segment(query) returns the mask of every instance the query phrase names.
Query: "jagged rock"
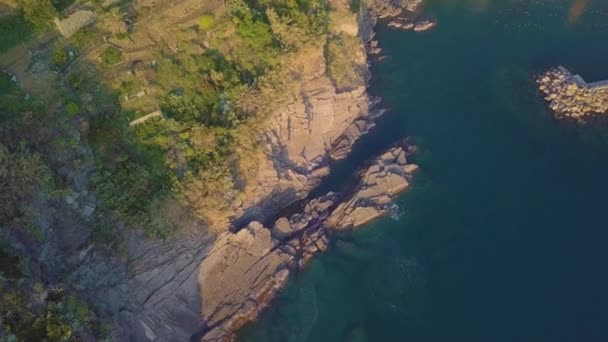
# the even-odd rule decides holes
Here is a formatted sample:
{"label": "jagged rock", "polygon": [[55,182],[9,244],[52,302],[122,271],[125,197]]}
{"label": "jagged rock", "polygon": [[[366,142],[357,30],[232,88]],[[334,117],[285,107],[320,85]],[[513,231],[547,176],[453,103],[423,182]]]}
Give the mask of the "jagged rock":
{"label": "jagged rock", "polygon": [[414,22],[408,19],[404,18],[398,18],[391,20],[387,25],[388,27],[403,30],[410,30],[414,28],[415,26]]}
{"label": "jagged rock", "polygon": [[95,204],[93,203],[88,203],[84,205],[81,212],[84,217],[88,217],[92,215],[96,208]]}
{"label": "jagged rock", "polygon": [[[301,211],[287,218],[281,217],[274,224],[272,232],[255,221],[236,233],[227,233],[218,238],[208,255],[201,264],[199,273],[200,293],[202,300],[202,316],[207,326],[202,341],[227,341],[234,330],[249,320],[254,319],[286,281],[291,267],[304,267],[316,253],[327,250],[328,242],[325,230],[329,228],[343,229],[360,226],[388,212],[387,206],[394,195],[408,188],[410,175],[406,170],[415,170],[414,164],[406,164],[406,157],[414,150],[405,145],[390,149],[379,157],[365,170],[361,174],[361,182],[341,204],[337,205],[337,200],[342,196],[332,192],[309,201],[303,205]],[[280,237],[279,241],[273,240],[271,236]]]}
{"label": "jagged rock", "polygon": [[353,228],[364,224],[388,212],[388,204],[394,196],[408,189],[410,175],[417,170],[417,166],[413,164],[407,164],[407,156],[409,149],[399,146],[388,151],[376,159],[368,169],[361,174],[361,181],[351,197],[339,205],[332,213],[326,221],[328,227],[338,229]]}
{"label": "jagged rock", "polygon": [[284,245],[283,247],[282,245],[282,250],[286,253],[290,255],[295,256],[297,252],[296,251],[292,246],[288,245]]}
{"label": "jagged rock", "polygon": [[423,0],[408,0],[406,6],[405,4],[405,9],[406,9],[411,12],[418,13],[422,8],[423,4]]}
{"label": "jagged rock", "polygon": [[328,242],[326,237],[324,236],[322,237],[316,241],[316,247],[321,251],[326,251],[328,246]]}
{"label": "jagged rock", "polygon": [[272,230],[272,236],[278,239],[282,239],[286,237],[287,237],[294,232],[294,231],[288,219],[284,217],[281,217],[276,221]]}
{"label": "jagged rock", "polygon": [[419,32],[426,31],[431,29],[437,26],[437,22],[433,19],[424,19],[426,20],[422,20],[416,21],[416,22],[413,28],[414,31]]}

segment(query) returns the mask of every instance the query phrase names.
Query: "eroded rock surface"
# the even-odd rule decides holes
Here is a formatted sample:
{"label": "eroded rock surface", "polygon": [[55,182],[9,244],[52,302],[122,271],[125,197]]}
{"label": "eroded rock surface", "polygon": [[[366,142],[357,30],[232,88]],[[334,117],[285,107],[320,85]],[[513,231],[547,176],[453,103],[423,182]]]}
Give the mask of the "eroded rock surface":
{"label": "eroded rock surface", "polygon": [[[290,269],[303,266],[314,254],[328,248],[326,221],[343,199],[349,203],[352,199],[348,194],[328,194],[309,202],[299,213],[280,219],[267,228],[253,221],[265,222],[282,208],[305,197],[329,171],[329,160],[344,158],[350,151],[352,144],[373,125],[373,118],[381,112],[373,108],[374,100],[369,97],[364,86],[346,91],[338,91],[327,74],[323,44],[311,49],[307,60],[293,67],[295,90],[291,91],[287,103],[270,118],[270,126],[263,136],[267,154],[261,159],[253,193],[235,208],[235,221],[246,227],[236,233],[226,233],[218,237],[206,232],[202,223],[193,221],[190,228],[179,225],[186,233],[164,241],[151,241],[137,232],[124,233],[126,255],[115,257],[111,252],[98,250],[86,244],[85,230],[78,230],[79,223],[97,220],[102,204],[84,191],[91,173],[68,174],[69,168],[62,174],[78,193],[67,195],[59,211],[40,210],[40,219],[47,221],[46,227],[73,227],[57,235],[49,228],[48,241],[38,250],[28,252],[40,267],[47,270],[52,279],[68,279],[72,288],[83,289],[88,300],[97,304],[105,318],[114,322],[111,341],[181,341],[230,337],[231,331],[246,321],[254,318],[288,277]],[[373,37],[374,17],[366,17],[359,22],[358,33],[349,25],[341,27],[345,34],[358,34],[362,37],[362,45]],[[82,169],[86,170],[93,165],[92,153],[84,151]],[[363,70],[367,70],[367,57],[363,54],[352,57]],[[189,2],[152,1],[159,6],[186,6]],[[397,9],[420,1],[400,1],[390,7]],[[394,192],[404,188],[395,182]],[[184,10],[184,17],[191,12]],[[141,44],[150,40],[140,39]]]}
{"label": "eroded rock surface", "polygon": [[419,32],[426,31],[431,29],[437,26],[437,21],[434,19],[421,19],[417,21],[416,22],[413,28],[414,31]]}
{"label": "eroded rock surface", "polygon": [[282,287],[288,279],[289,271],[287,267],[293,256],[275,248],[277,242],[272,240],[270,230],[264,227],[259,222],[253,222],[236,234],[225,233],[217,241],[207,257],[201,265],[199,273],[199,280],[201,285],[202,309],[202,317],[206,324],[211,329],[205,336],[204,340],[212,340],[225,335],[225,330],[232,331],[251,318],[257,316],[258,312],[264,308],[278,288]]}
{"label": "eroded rock surface", "polygon": [[407,189],[412,175],[417,169],[416,164],[408,164],[407,158],[414,149],[405,143],[389,150],[373,161],[369,167],[359,174],[360,182],[340,195],[332,192],[307,202],[298,213],[277,219],[270,229],[254,221],[236,234],[227,233],[220,237],[200,267],[199,279],[201,284],[202,311],[207,327],[203,334],[203,341],[229,341],[234,331],[248,321],[255,319],[289,278],[290,270],[304,266],[312,256],[328,248],[329,242],[327,235],[330,230],[356,228],[390,211],[392,198]]}
{"label": "eroded rock surface", "polygon": [[[321,179],[329,173],[329,160],[343,158],[349,153],[354,142],[373,126],[374,111],[371,107],[372,103],[363,86],[349,91],[339,92],[327,74],[323,48],[311,49],[306,62],[316,67],[300,68],[300,81],[287,104],[271,119],[270,126],[264,135],[267,153],[259,165],[258,175],[253,186],[254,191],[236,210],[236,217],[242,217],[237,221],[244,222],[254,219],[263,220],[279,209],[304,197],[319,184]],[[364,54],[354,57],[362,69],[367,70],[367,61]]]}

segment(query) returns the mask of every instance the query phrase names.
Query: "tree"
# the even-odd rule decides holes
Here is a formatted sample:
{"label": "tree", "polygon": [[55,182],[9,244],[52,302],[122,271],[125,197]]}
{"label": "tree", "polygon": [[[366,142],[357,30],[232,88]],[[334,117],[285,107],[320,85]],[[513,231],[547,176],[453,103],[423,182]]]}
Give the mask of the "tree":
{"label": "tree", "polygon": [[53,18],[57,16],[57,12],[50,0],[21,0],[20,3],[23,14],[24,19],[29,22],[36,31],[42,31],[49,27],[50,23]]}

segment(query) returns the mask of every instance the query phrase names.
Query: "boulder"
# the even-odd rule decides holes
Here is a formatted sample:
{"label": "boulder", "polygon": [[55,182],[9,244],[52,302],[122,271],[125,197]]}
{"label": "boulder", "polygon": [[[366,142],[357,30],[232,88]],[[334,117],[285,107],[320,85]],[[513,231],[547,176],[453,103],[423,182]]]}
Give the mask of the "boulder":
{"label": "boulder", "polygon": [[423,19],[425,20],[420,20],[416,22],[413,28],[414,32],[420,32],[429,30],[437,26],[437,22],[433,19]]}
{"label": "boulder", "polygon": [[272,230],[272,236],[277,239],[283,239],[287,237],[293,233],[294,231],[288,219],[284,217],[281,217],[276,221]]}

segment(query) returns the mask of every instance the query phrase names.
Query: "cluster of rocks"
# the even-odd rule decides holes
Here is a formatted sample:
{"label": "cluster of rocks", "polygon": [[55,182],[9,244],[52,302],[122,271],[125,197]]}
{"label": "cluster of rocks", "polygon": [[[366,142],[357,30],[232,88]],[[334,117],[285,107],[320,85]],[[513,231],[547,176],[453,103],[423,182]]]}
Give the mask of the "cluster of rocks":
{"label": "cluster of rocks", "polygon": [[545,98],[549,103],[549,107],[555,112],[556,117],[561,118],[571,118],[580,119],[586,116],[596,114],[608,113],[608,81],[589,83],[585,82],[579,75],[575,75],[565,68],[560,66],[546,72],[537,78],[537,82],[541,91],[546,95]]}
{"label": "cluster of rocks", "polygon": [[391,208],[392,200],[394,196],[408,189],[411,176],[419,167],[415,164],[408,164],[407,157],[414,152],[414,148],[410,146],[393,148],[375,160],[372,166],[365,170],[361,175],[361,181],[358,187],[358,191],[346,201],[342,202],[332,213],[326,222],[329,227],[337,229],[345,229],[360,226],[387,213]]}
{"label": "cluster of rocks", "polygon": [[415,149],[405,144],[391,149],[373,161],[370,167],[359,174],[360,180],[357,185],[341,194],[331,192],[307,202],[299,213],[277,219],[270,229],[255,220],[235,234],[227,233],[220,237],[207,257],[200,266],[199,280],[201,285],[202,309],[203,318],[207,325],[202,336],[203,341],[226,341],[231,339],[231,333],[247,322],[254,319],[268,304],[277,292],[286,282],[291,271],[303,267],[313,255],[328,248],[328,232],[334,229],[356,228],[390,211],[392,198],[409,187],[409,181],[418,167],[414,164],[408,164],[407,157]]}
{"label": "cluster of rocks", "polygon": [[420,32],[430,30],[428,29],[434,28],[437,24],[436,20],[432,18],[418,19],[414,19],[407,17],[398,17],[391,20],[387,25],[388,27],[401,30],[412,30],[416,32]]}
{"label": "cluster of rocks", "polygon": [[433,18],[420,15],[423,11],[423,0],[410,0],[403,3],[399,2],[396,4],[390,1],[389,5],[381,8],[379,16],[379,19],[390,18],[387,26],[394,29],[405,30],[412,30],[416,32],[426,31],[433,28],[437,25],[437,21]]}

